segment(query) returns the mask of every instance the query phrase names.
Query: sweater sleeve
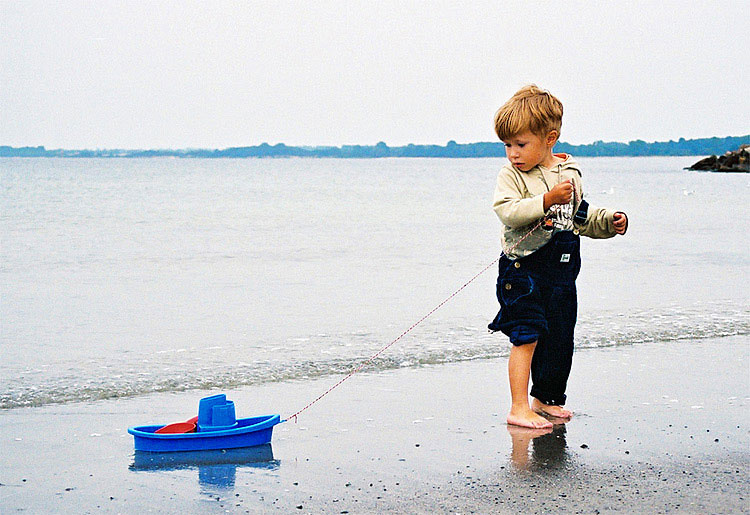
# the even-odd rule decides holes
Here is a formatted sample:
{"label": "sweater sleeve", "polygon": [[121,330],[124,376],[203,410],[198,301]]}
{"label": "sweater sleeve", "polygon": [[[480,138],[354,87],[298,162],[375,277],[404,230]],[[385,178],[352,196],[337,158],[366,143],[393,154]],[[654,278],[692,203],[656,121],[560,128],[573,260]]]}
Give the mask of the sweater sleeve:
{"label": "sweater sleeve", "polygon": [[536,221],[545,215],[543,204],[543,194],[528,198],[523,198],[523,190],[517,180],[509,170],[503,168],[498,175],[493,202],[493,209],[503,224],[512,228],[518,228]]}
{"label": "sweater sleeve", "polygon": [[616,235],[613,223],[615,211],[603,208],[597,208],[593,206],[589,206],[588,215],[585,223],[579,229],[581,235],[598,239],[610,238]]}

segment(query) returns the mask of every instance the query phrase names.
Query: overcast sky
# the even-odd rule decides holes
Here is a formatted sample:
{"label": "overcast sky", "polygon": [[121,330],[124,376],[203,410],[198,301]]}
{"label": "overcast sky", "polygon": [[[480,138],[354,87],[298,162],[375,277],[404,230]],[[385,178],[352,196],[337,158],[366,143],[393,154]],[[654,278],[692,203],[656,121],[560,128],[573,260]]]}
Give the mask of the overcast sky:
{"label": "overcast sky", "polygon": [[260,2],[0,1],[0,145],[44,145],[48,148],[216,148],[282,142],[293,145],[313,145],[430,143],[496,141],[492,126],[493,113],[517,88],[532,81],[556,94],[565,105],[561,140],[573,143],[643,139],[647,141],[746,134],[750,132],[748,1],[733,2],[538,2],[280,1]]}

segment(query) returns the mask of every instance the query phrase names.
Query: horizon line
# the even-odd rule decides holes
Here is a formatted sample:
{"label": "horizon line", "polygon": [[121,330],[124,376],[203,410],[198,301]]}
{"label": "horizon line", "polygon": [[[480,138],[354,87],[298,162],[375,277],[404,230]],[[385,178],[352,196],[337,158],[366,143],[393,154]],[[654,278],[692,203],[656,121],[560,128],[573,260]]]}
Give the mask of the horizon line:
{"label": "horizon line", "polygon": [[[496,144],[503,144],[502,140],[490,141],[480,141],[460,143],[452,139],[443,144],[437,143],[409,143],[391,146],[382,140],[374,144],[358,143],[350,143],[323,145],[297,144],[293,145],[280,142],[271,144],[266,141],[259,143],[247,145],[221,147],[191,146],[177,148],[171,147],[130,148],[113,146],[103,147],[66,148],[64,147],[48,148],[44,145],[27,145],[17,146],[0,144],[0,148],[23,149],[43,149],[47,151],[169,151],[177,152],[182,151],[201,151],[226,150],[266,147],[281,147],[307,149],[342,149],[350,147],[373,147],[384,146],[391,149],[402,148],[411,146],[424,147],[435,147],[446,148],[453,145],[458,146]],[[588,143],[571,143],[559,140],[555,145],[562,145],[574,147],[581,147],[612,144],[627,145],[631,143],[662,144],[687,142],[699,140],[708,140],[750,137],[750,133],[739,135],[711,136],[692,138],[680,137],[676,139],[647,141],[640,139],[635,139],[627,141],[610,141],[598,140]]]}

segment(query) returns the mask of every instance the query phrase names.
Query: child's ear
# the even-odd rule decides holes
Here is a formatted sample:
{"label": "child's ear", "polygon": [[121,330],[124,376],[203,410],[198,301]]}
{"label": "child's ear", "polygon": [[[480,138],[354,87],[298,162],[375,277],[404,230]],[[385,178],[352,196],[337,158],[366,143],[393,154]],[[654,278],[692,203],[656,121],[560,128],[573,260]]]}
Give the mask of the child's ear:
{"label": "child's ear", "polygon": [[548,132],[546,139],[546,144],[551,147],[555,145],[559,137],[559,132],[556,130],[552,130]]}

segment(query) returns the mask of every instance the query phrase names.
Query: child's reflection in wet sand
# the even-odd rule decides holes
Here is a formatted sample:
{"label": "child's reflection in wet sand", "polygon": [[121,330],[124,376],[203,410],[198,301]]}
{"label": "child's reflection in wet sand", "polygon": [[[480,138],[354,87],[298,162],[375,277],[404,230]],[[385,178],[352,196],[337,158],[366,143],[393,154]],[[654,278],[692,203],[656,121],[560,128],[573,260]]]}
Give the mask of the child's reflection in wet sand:
{"label": "child's reflection in wet sand", "polygon": [[[510,425],[506,426],[512,440],[511,462],[516,469],[526,471],[542,468],[546,469],[563,467],[568,457],[566,441],[566,426],[555,419],[553,428],[533,429]],[[529,453],[529,442],[533,442],[531,453]]]}

